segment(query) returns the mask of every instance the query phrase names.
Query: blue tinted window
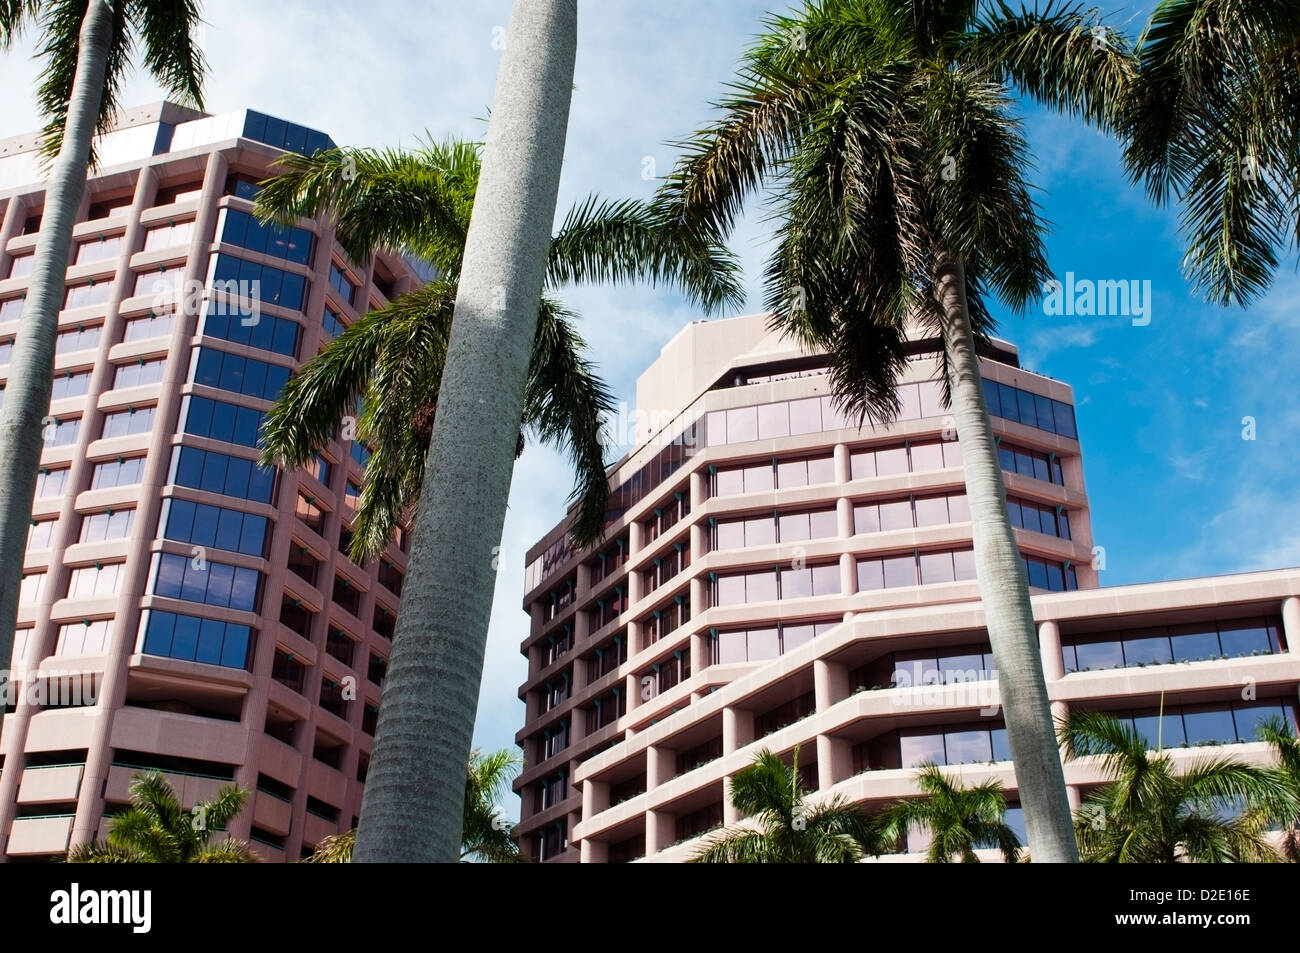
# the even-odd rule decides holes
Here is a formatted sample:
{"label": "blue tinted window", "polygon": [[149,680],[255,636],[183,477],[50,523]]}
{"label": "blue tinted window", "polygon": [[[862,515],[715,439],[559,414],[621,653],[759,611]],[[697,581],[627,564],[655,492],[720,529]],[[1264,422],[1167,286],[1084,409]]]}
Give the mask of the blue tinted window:
{"label": "blue tinted window", "polygon": [[998,385],[996,382],[985,379],[982,381],[985,399],[987,404],[988,412],[991,416],[1003,416],[1000,402]]}
{"label": "blue tinted window", "polygon": [[157,595],[246,611],[255,611],[257,591],[260,575],[257,571],[234,566],[211,560],[201,560],[174,554],[163,553],[158,555],[158,567],[152,592]]}
{"label": "blue tinted window", "polygon": [[251,214],[234,209],[227,209],[222,241],[240,246],[249,250],[305,265],[309,260],[312,243],[312,233],[306,229],[259,223]]}
{"label": "blue tinted window", "polygon": [[250,447],[256,447],[258,435],[266,414],[259,411],[197,396],[189,396],[187,400],[187,409],[185,415],[184,432],[213,439],[236,443]]}
{"label": "blue tinted window", "polygon": [[1018,392],[1015,388],[1005,384],[999,384],[999,400],[1001,408],[1001,415],[1009,420],[1021,421],[1017,396]]}
{"label": "blue tinted window", "polygon": [[149,610],[144,621],[143,651],[148,654],[237,668],[246,668],[252,629],[247,626],[158,610]]}
{"label": "blue tinted window", "polygon": [[221,313],[226,309],[213,307],[206,316],[202,333],[208,336],[248,345],[295,358],[297,354],[300,325],[296,322],[263,314],[256,315],[256,320],[244,318],[237,314]]}
{"label": "blue tinted window", "polygon": [[194,382],[242,394],[264,400],[272,401],[276,399],[290,376],[288,368],[202,346],[195,367]]}
{"label": "blue tinted window", "polygon": [[[236,293],[242,298],[254,299],[292,310],[301,310],[306,286],[304,278],[300,275],[289,274],[280,269],[224,254],[218,254],[213,275],[213,282],[238,282],[243,284],[235,290],[227,286],[222,289],[229,293]],[[255,289],[252,282],[259,283]]]}
{"label": "blue tinted window", "polygon": [[1055,427],[1056,433],[1071,439],[1077,439],[1077,433],[1074,409],[1071,405],[1057,401],[1053,401]]}
{"label": "blue tinted window", "polygon": [[190,447],[181,447],[176,458],[173,482],[180,485],[264,503],[271,502],[274,477],[273,470],[254,466],[251,461],[232,457],[215,451],[206,451]]}
{"label": "blue tinted window", "polygon": [[214,506],[173,499],[169,504],[163,537],[167,539],[203,546],[230,550],[252,556],[263,556],[268,523],[265,517]]}

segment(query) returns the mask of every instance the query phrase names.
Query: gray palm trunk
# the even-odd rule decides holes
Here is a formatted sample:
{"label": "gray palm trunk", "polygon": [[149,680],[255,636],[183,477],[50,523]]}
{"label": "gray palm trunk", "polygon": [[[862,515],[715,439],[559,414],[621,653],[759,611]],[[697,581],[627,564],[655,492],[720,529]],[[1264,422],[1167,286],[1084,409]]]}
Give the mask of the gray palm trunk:
{"label": "gray palm trunk", "polygon": [[459,859],[467,764],[478,700],[499,549],[522,414],[525,383],[552,230],[569,113],[576,52],[577,0],[517,0],[513,9],[485,143],[481,175],[468,232],[450,341],[437,403],[438,413],[425,470],[425,490],[415,521],[412,550],[377,727],[373,758],[367,778],[353,861],[361,862],[455,862]]}
{"label": "gray palm trunk", "polygon": [[936,259],[935,280],[948,359],[951,405],[962,455],[972,527],[975,568],[998,676],[1001,701],[1031,855],[1035,862],[1078,862],[1077,847],[1040,651],[1023,565],[1006,509],[1006,493],[987,410],[966,298],[964,266],[952,257],[941,253]]}
{"label": "gray palm trunk", "polygon": [[112,35],[113,12],[110,0],[93,0],[88,5],[79,36],[78,58],[60,151],[54,161],[46,187],[44,211],[24,309],[14,346],[0,419],[0,664],[7,668],[11,655],[24,557],[39,466],[50,403],[58,319],[65,293],[65,277],[74,225],[85,188],[91,148],[100,108]]}

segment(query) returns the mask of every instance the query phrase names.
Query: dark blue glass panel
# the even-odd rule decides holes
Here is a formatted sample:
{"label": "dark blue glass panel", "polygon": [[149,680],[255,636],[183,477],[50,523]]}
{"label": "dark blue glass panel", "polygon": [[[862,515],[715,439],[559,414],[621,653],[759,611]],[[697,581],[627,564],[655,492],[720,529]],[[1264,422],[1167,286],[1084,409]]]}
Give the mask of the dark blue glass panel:
{"label": "dark blue glass panel", "polygon": [[211,505],[201,504],[196,507],[193,531],[189,541],[202,546],[211,546],[215,544],[217,519],[220,509]]}
{"label": "dark blue glass panel", "polygon": [[982,382],[985,399],[988,409],[988,413],[992,416],[1003,416],[1001,406],[998,386],[996,382],[985,379]]}
{"label": "dark blue glass panel", "polygon": [[193,660],[197,649],[198,638],[201,620],[196,617],[185,615],[177,615],[171,648],[168,654],[172,657],[187,660]]}
{"label": "dark blue glass panel", "polygon": [[208,452],[204,454],[205,459],[202,478],[199,483],[198,488],[211,492],[218,493],[226,493],[227,471],[230,459],[221,454]]}
{"label": "dark blue glass panel", "polygon": [[1053,409],[1053,401],[1045,396],[1034,395],[1037,420],[1039,428],[1055,432]]}
{"label": "dark blue glass panel", "polygon": [[1034,395],[1026,391],[1016,389],[1016,396],[1018,404],[1020,422],[1029,426],[1039,427],[1035,405]]}
{"label": "dark blue glass panel", "polygon": [[1071,405],[1061,402],[1053,401],[1055,429],[1057,433],[1071,439],[1077,439],[1077,433],[1074,409]]}
{"label": "dark blue glass panel", "polygon": [[250,475],[253,468],[251,461],[231,457],[229,461],[229,470],[227,475],[225,492],[229,495],[242,497],[248,493]]}
{"label": "dark blue glass panel", "polygon": [[233,551],[238,551],[240,535],[242,531],[243,514],[234,510],[220,509],[219,513],[215,544],[217,548]]}
{"label": "dark blue glass panel", "polygon": [[173,613],[154,610],[150,610],[143,648],[143,653],[166,656],[170,655],[176,618]]}
{"label": "dark blue glass panel", "polygon": [[211,619],[202,619],[199,638],[195,657],[195,661],[217,665],[221,664],[221,654],[225,631],[225,624]]}
{"label": "dark blue glass panel", "polygon": [[222,651],[221,664],[227,667],[238,668],[245,668],[251,632],[249,627],[241,625],[227,624]]}
{"label": "dark blue glass panel", "polygon": [[234,431],[231,438],[234,442],[251,447],[256,446],[260,427],[262,420],[262,414],[249,408],[240,407],[236,411]]}
{"label": "dark blue glass panel", "polygon": [[168,518],[164,534],[165,538],[182,541],[188,541],[191,536],[196,507],[194,503],[173,498],[169,503]]}
{"label": "dark blue glass panel", "polygon": [[1001,407],[1001,414],[1004,418],[1016,421],[1020,420],[1016,389],[1005,384],[999,384],[999,399]]}
{"label": "dark blue glass panel", "polygon": [[256,556],[261,556],[265,548],[265,540],[267,525],[267,518],[245,514],[243,521],[239,546],[239,551],[247,555]]}

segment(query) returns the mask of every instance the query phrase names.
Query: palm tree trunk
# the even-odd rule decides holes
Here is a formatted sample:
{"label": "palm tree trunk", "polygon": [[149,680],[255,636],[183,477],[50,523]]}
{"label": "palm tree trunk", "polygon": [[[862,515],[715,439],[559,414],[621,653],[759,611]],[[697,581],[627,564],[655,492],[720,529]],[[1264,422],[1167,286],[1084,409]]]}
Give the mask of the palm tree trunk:
{"label": "palm tree trunk", "polygon": [[1025,574],[1006,509],[1006,494],[986,405],[968,310],[963,264],[942,251],[936,256],[935,281],[948,360],[951,403],[963,459],[972,525],[974,557],[986,622],[997,667],[1002,705],[1031,852],[1034,862],[1077,862],[1078,858],[1070,810]]}
{"label": "palm tree trunk", "polygon": [[425,492],[416,518],[413,545],[377,727],[373,760],[367,778],[354,858],[357,862],[456,862],[459,858],[466,777],[496,575],[494,548],[501,538],[522,413],[524,389],[553,223],[570,106],[576,48],[577,0],[516,0],[485,144],[481,175],[466,244],[451,335],[437,404],[438,413],[425,470]]}
{"label": "palm tree trunk", "polygon": [[62,141],[46,187],[44,211],[26,301],[16,339],[0,417],[0,663],[6,669],[11,657],[20,582],[51,393],[58,316],[65,295],[65,277],[75,220],[85,188],[91,147],[101,105],[113,24],[113,12],[110,0],[93,0],[88,4],[79,37],[78,57]]}

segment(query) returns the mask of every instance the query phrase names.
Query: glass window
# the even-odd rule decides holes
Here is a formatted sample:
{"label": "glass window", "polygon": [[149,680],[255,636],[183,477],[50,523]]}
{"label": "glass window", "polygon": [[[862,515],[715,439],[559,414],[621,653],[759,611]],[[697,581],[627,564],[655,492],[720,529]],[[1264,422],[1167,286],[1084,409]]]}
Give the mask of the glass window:
{"label": "glass window", "polygon": [[758,406],[758,439],[767,439],[790,436],[790,426],[789,405],[784,402]]}
{"label": "glass window", "polygon": [[69,473],[69,468],[65,467],[58,469],[43,469],[38,475],[36,498],[61,496],[64,491]]}
{"label": "glass window", "polygon": [[98,542],[126,538],[133,523],[135,510],[131,508],[87,515],[83,517],[79,542]]}
{"label": "glass window", "polygon": [[1182,716],[1176,712],[1170,713],[1167,709],[1162,721],[1158,712],[1139,715],[1134,718],[1134,727],[1139,736],[1145,740],[1148,747],[1152,749],[1159,747],[1166,749],[1183,745],[1186,741]]}
{"label": "glass window", "polygon": [[737,443],[751,441],[758,438],[757,417],[757,407],[746,407],[727,410],[727,425],[728,443]]}
{"label": "glass window", "polygon": [[837,510],[829,509],[810,512],[809,517],[810,529],[809,534],[811,539],[833,538],[839,535]]}
{"label": "glass window", "polygon": [[1070,439],[1077,439],[1077,433],[1074,409],[1071,405],[1057,401],[1053,401],[1053,414],[1055,426],[1055,432]]}
{"label": "glass window", "polygon": [[770,463],[744,467],[744,489],[746,493],[771,490],[775,488],[773,477],[773,471]]}
{"label": "glass window", "polygon": [[916,560],[914,556],[909,555],[883,558],[882,563],[885,588],[916,585],[917,581],[916,575],[917,573]]}
{"label": "glass window", "polygon": [[879,532],[881,528],[878,504],[860,504],[854,506],[854,534],[862,534]]}
{"label": "glass window", "polygon": [[938,443],[914,444],[910,449],[911,455],[911,471],[920,472],[943,469],[944,465],[942,445]]}
{"label": "glass window", "polygon": [[1142,638],[1132,638],[1125,640],[1123,648],[1126,664],[1131,665],[1167,664],[1172,661],[1169,639],[1163,636],[1155,636]]}
{"label": "glass window", "polygon": [[1049,589],[1046,563],[1037,559],[1030,559],[1027,566],[1029,583],[1030,586],[1042,589]]}
{"label": "glass window", "polygon": [[152,407],[136,408],[110,413],[105,416],[102,437],[106,439],[115,437],[149,432],[152,428],[156,409]]}
{"label": "glass window", "polygon": [[150,385],[160,382],[163,378],[166,361],[165,357],[149,360],[144,360],[131,364],[119,365],[116,370],[113,389]]}
{"label": "glass window", "polygon": [[985,763],[993,759],[990,735],[987,730],[947,731],[944,737],[948,764],[960,764]]}
{"label": "glass window", "polygon": [[1076,654],[1079,670],[1084,671],[1094,671],[1122,667],[1124,663],[1123,652],[1118,640],[1076,644]]}
{"label": "glass window", "polygon": [[93,349],[97,348],[102,330],[102,326],[96,325],[88,327],[79,327],[59,332],[56,341],[56,353],[60,354]]}
{"label": "glass window", "polygon": [[818,596],[840,594],[840,575],[838,563],[834,563],[811,567],[813,594]]}
{"label": "glass window", "polygon": [[875,454],[876,470],[878,476],[896,475],[908,472],[908,453],[905,447],[878,449]]}
{"label": "glass window", "polygon": [[878,590],[884,587],[882,561],[877,559],[858,560],[857,571],[858,591]]}
{"label": "glass window", "polygon": [[714,475],[714,482],[715,486],[714,495],[723,496],[739,494],[743,492],[743,478],[744,474],[743,467],[717,471]]}
{"label": "glass window", "polygon": [[940,765],[946,764],[944,740],[943,734],[911,732],[900,732],[899,741],[902,767],[913,768],[927,762],[931,762]]}
{"label": "glass window", "polygon": [[718,522],[715,528],[716,543],[715,548],[720,550],[741,548],[745,545],[744,520],[727,520]]}
{"label": "glass window", "polygon": [[974,580],[976,575],[973,552],[972,550],[961,550],[953,552],[954,570],[954,577],[956,581]]}
{"label": "glass window", "polygon": [[898,420],[913,420],[921,418],[921,407],[919,390],[917,384],[903,384],[896,389],[900,405],[900,411]]}
{"label": "glass window", "polygon": [[144,457],[133,457],[97,464],[93,472],[91,488],[96,489],[138,484],[141,480],[144,462]]}
{"label": "glass window", "polygon": [[716,604],[721,606],[745,604],[745,577],[741,575],[723,575],[716,580],[717,599]]}
{"label": "glass window", "polygon": [[1171,627],[1172,659],[1177,662],[1199,661],[1217,658],[1220,653],[1220,645],[1218,633],[1213,624],[1192,624]]}
{"label": "glass window", "polygon": [[719,633],[717,638],[718,652],[718,663],[723,664],[747,661],[746,634],[743,630],[738,632],[725,632]]}
{"label": "glass window", "polygon": [[779,516],[780,542],[789,542],[804,541],[810,539],[810,514],[806,513],[784,513]]}
{"label": "glass window", "polygon": [[126,323],[124,335],[124,341],[134,341],[170,335],[173,325],[174,315],[168,312],[129,319]]}
{"label": "glass window", "polygon": [[1286,712],[1281,705],[1261,702],[1256,704],[1234,706],[1234,720],[1238,739],[1244,741],[1254,741],[1259,739],[1259,730],[1261,725],[1271,718],[1283,719],[1290,723],[1291,719],[1286,718]]}
{"label": "glass window", "polygon": [[922,584],[929,584],[955,581],[952,556],[949,551],[939,553],[925,553],[920,555],[920,571]]}
{"label": "glass window", "polygon": [[812,586],[812,573],[809,568],[802,569],[783,569],[780,574],[781,580],[781,597],[785,599],[809,597],[813,595]]}
{"label": "glass window", "polygon": [[780,648],[778,630],[774,627],[749,630],[747,634],[748,650],[748,659],[752,661],[776,658],[780,655]]}
{"label": "glass window", "polygon": [[171,222],[150,227],[146,230],[144,250],[152,250],[190,245],[195,223],[191,220],[182,222]]}
{"label": "glass window", "polygon": [[784,627],[781,634],[783,651],[787,653],[812,640],[815,635],[815,627],[811,625],[790,625]]}
{"label": "glass window", "polygon": [[875,454],[871,451],[853,451],[850,456],[851,474],[851,479],[855,480],[876,477]]}
{"label": "glass window", "polygon": [[1184,724],[1188,745],[1204,744],[1209,742],[1232,743],[1238,738],[1231,710],[1213,709],[1198,706],[1184,708]]}
{"label": "glass window", "polygon": [[820,432],[822,428],[821,411],[821,402],[819,398],[809,398],[789,402],[789,418],[790,422],[789,431],[790,435],[800,435]]}
{"label": "glass window", "polygon": [[948,500],[946,496],[917,499],[915,503],[916,526],[921,527],[946,524],[949,523]]}
{"label": "glass window", "polygon": [[808,472],[806,460],[787,460],[777,462],[777,485],[782,488],[788,488],[808,485]]}
{"label": "glass window", "polygon": [[1270,636],[1270,630],[1267,626],[1257,625],[1224,624],[1220,629],[1221,654],[1233,657],[1267,654],[1275,649]]}
{"label": "glass window", "polygon": [[776,542],[776,523],[771,515],[763,516],[745,520],[745,544],[749,546],[768,545]]}
{"label": "glass window", "polygon": [[809,485],[816,485],[836,482],[833,456],[821,457],[811,458],[807,461],[808,481]]}
{"label": "glass window", "polygon": [[90,372],[86,371],[77,373],[67,372],[54,378],[52,382],[51,395],[51,400],[57,400],[66,398],[83,396],[88,393]]}
{"label": "glass window", "polygon": [[883,503],[879,504],[881,531],[909,529],[913,527],[913,520],[912,505],[910,500],[903,500]]}
{"label": "glass window", "polygon": [[778,597],[777,586],[777,574],[773,569],[764,571],[754,572],[745,574],[746,586],[746,602],[752,602],[775,601]]}

